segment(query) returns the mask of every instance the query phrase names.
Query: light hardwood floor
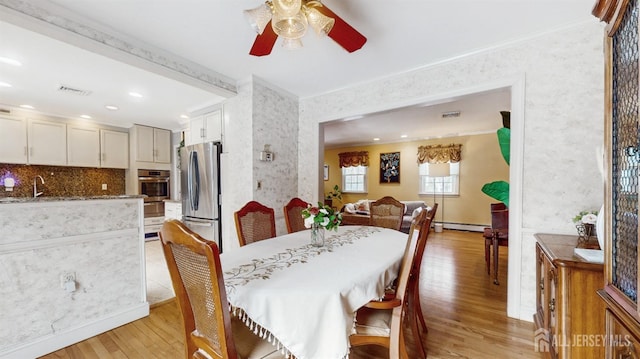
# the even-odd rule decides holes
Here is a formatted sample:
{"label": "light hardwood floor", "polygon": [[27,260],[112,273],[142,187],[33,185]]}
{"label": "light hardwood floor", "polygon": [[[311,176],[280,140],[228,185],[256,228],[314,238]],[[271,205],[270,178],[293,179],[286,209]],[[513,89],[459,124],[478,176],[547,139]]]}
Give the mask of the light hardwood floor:
{"label": "light hardwood floor", "polygon": [[[506,318],[507,248],[501,246],[499,277],[501,285],[494,285],[486,272],[484,260],[484,242],[481,233],[454,231],[445,231],[441,233],[431,232],[424,257],[420,288],[422,306],[429,329],[425,344],[430,358],[467,358],[471,359],[496,358],[542,358],[533,350],[533,323]],[[150,316],[107,332],[43,357],[47,359],[62,358],[158,358],[164,359],[183,358],[182,336],[179,315],[173,301],[153,307]],[[352,351],[351,359],[375,359],[389,357],[382,349],[373,348],[357,348]]]}

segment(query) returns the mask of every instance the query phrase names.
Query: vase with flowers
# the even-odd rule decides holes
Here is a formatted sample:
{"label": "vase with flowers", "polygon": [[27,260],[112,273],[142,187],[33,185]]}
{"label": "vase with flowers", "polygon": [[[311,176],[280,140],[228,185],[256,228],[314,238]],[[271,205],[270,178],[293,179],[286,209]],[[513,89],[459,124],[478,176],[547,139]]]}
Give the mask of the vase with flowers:
{"label": "vase with flowers", "polygon": [[332,230],[336,231],[341,223],[342,219],[341,214],[334,211],[332,207],[323,204],[319,202],[317,207],[310,205],[306,208],[302,210],[302,216],[304,219],[305,228],[306,227],[311,229],[311,244],[315,246],[320,247],[324,245],[324,230]]}
{"label": "vase with flowers", "polygon": [[579,244],[582,242],[589,242],[590,238],[596,233],[595,228],[596,223],[598,219],[598,211],[589,211],[585,210],[580,212],[573,218],[573,222],[576,223],[576,227],[578,231],[579,239]]}

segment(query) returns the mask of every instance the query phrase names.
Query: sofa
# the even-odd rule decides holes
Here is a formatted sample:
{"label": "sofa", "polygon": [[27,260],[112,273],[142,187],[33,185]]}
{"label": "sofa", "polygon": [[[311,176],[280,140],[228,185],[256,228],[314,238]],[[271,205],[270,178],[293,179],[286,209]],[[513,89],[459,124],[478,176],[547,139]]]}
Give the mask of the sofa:
{"label": "sofa", "polygon": [[[369,204],[375,201],[366,199],[353,203],[348,203],[343,206],[341,210],[343,220],[342,221],[343,225],[369,225]],[[418,207],[423,209],[430,208],[422,201],[399,201],[405,205],[405,210],[401,226],[401,232],[408,233],[410,228],[414,213]]]}

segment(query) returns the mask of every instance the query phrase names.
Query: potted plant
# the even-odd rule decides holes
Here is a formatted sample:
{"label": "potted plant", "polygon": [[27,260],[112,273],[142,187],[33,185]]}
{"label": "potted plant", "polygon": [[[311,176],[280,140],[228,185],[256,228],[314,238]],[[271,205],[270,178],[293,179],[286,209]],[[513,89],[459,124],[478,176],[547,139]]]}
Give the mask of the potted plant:
{"label": "potted plant", "polygon": [[333,199],[338,199],[340,202],[342,198],[342,193],[338,185],[336,184],[333,188],[333,190],[329,192],[325,195],[324,203],[326,206],[333,207]]}

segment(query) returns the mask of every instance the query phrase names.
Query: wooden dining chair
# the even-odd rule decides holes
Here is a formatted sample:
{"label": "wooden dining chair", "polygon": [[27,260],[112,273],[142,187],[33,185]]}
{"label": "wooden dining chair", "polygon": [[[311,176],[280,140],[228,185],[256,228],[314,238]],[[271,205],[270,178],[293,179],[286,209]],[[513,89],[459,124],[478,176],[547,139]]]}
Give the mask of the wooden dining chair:
{"label": "wooden dining chair", "polygon": [[423,240],[419,242],[416,251],[416,258],[413,263],[415,268],[411,271],[415,277],[414,283],[416,288],[413,291],[414,295],[416,314],[419,322],[423,331],[427,333],[428,329],[424,317],[419,296],[420,290],[419,291],[420,275],[422,268],[422,261],[431,225],[438,209],[438,203],[435,203],[430,209],[426,210],[426,218],[420,226],[420,237],[424,236]]}
{"label": "wooden dining chair", "polygon": [[385,196],[377,200],[370,204],[370,225],[374,226],[400,230],[405,210],[405,204],[402,203],[394,198],[389,196]]}
{"label": "wooden dining chair", "polygon": [[275,215],[273,209],[265,206],[256,201],[250,201],[239,210],[233,213],[240,247],[241,246],[265,239],[276,237],[275,220]]}
{"label": "wooden dining chair", "polygon": [[418,277],[415,271],[420,269],[413,263],[423,257],[416,251],[424,245],[420,242],[426,242],[430,224],[425,210],[413,222],[409,232],[409,236],[401,264],[397,285],[394,296],[380,301],[371,301],[357,311],[356,318],[355,332],[350,337],[350,343],[352,347],[367,345],[378,345],[389,349],[389,358],[397,358],[408,359],[409,357],[405,340],[407,336],[405,322],[410,328],[414,338],[415,348],[421,357],[426,357],[418,327],[417,311],[415,298],[419,298],[414,292],[419,287],[415,283]]}
{"label": "wooden dining chair", "polygon": [[503,203],[493,203],[490,205],[491,213],[491,227],[485,227],[484,230],[483,235],[485,242],[485,261],[488,275],[491,275],[491,248],[493,245],[494,271],[494,284],[498,285],[499,246],[508,246],[508,239],[509,235],[508,231],[509,223],[509,211],[507,206]]}
{"label": "wooden dining chair", "polygon": [[302,216],[302,210],[307,208],[309,204],[299,198],[295,197],[290,200],[284,207],[284,212],[286,225],[288,233],[298,232],[306,229],[304,225],[304,220]]}
{"label": "wooden dining chair", "polygon": [[229,309],[217,245],[193,232],[177,219],[164,222],[160,232],[160,239],[181,315],[185,339],[185,359],[196,358],[218,359],[237,358],[262,358],[266,356],[283,358],[273,345],[257,336],[241,321],[231,317]]}

